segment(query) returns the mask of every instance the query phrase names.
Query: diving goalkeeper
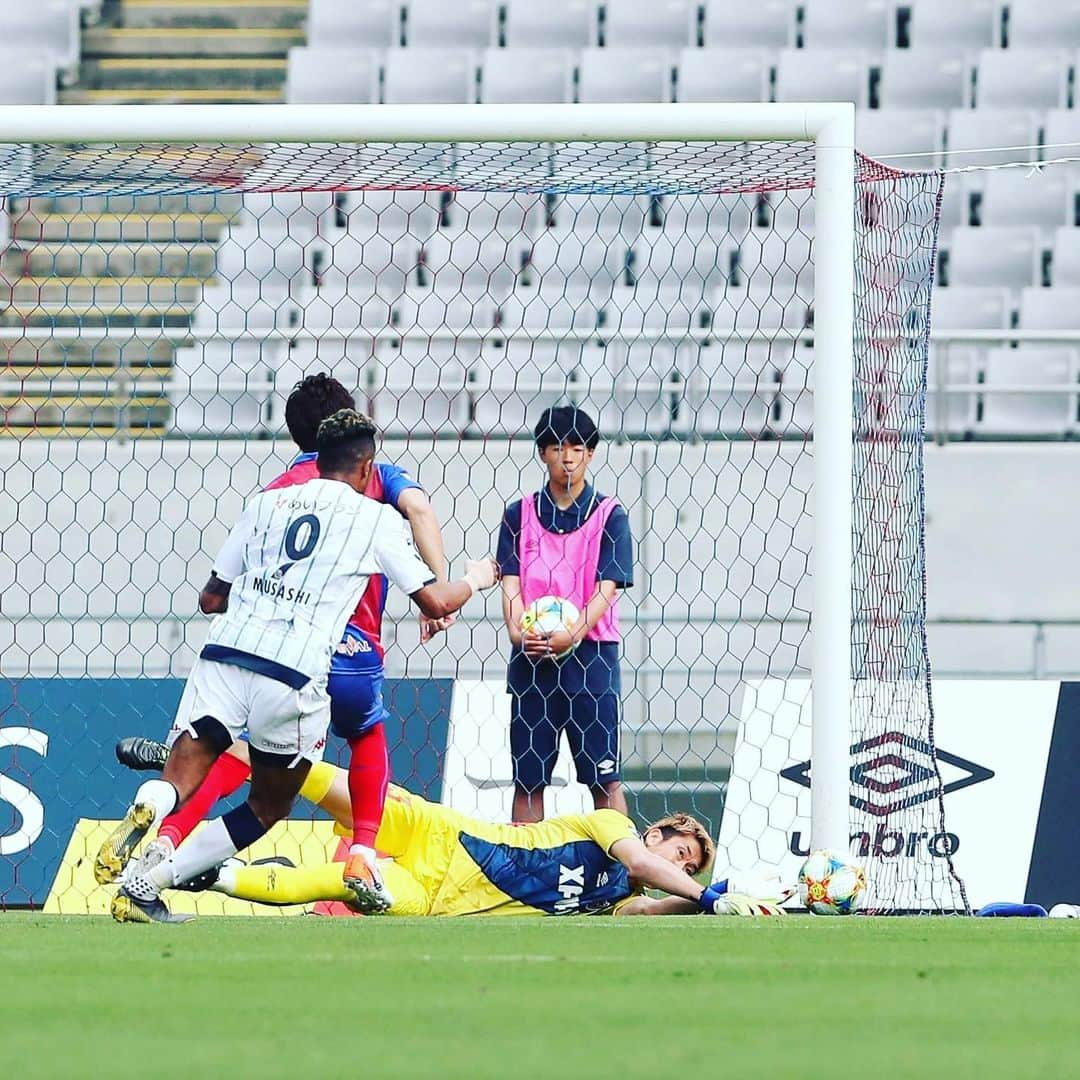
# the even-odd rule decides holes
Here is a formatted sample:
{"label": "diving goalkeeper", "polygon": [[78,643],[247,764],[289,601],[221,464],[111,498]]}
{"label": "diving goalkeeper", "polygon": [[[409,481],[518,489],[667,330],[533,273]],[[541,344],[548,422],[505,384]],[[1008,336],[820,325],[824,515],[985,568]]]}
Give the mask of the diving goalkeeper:
{"label": "diving goalkeeper", "polygon": [[[723,914],[754,915],[783,914],[776,904],[736,893],[734,883],[723,881],[703,888],[693,877],[710,865],[716,849],[702,824],[688,814],[674,814],[651,825],[640,838],[629,818],[610,808],[522,826],[485,823],[391,785],[376,846],[385,857],[378,864],[393,900],[387,914],[396,916],[621,914],[626,915]],[[282,905],[337,899],[363,911],[356,893],[343,884],[340,863],[296,867],[272,862],[248,866],[224,864],[202,886],[243,900]],[[314,764],[301,793],[333,815],[341,831],[351,828],[347,772],[327,763]],[[668,893],[662,900],[644,895],[647,887]]]}

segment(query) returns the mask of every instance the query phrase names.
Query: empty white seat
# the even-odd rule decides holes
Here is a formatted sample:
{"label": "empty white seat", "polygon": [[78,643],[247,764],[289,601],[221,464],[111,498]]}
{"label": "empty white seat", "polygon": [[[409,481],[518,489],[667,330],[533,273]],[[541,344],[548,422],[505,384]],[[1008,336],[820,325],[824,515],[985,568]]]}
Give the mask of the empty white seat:
{"label": "empty white seat", "polygon": [[979,222],[984,225],[1011,225],[1032,224],[1047,228],[1054,228],[1068,223],[1071,206],[1069,177],[1064,169],[1049,168],[1041,173],[1029,176],[1026,169],[989,170],[983,177],[979,197]]}
{"label": "empty white seat", "polygon": [[375,51],[355,48],[334,48],[324,47],[295,47],[289,50],[286,89],[286,100],[291,103],[369,103],[376,99],[378,82],[378,61]]}
{"label": "empty white seat", "polygon": [[51,53],[45,50],[6,49],[0,50],[0,103],[7,105],[36,104],[56,104],[56,66]]}
{"label": "empty white seat", "polygon": [[812,297],[813,261],[813,236],[799,231],[784,233],[769,229],[754,231],[739,247],[739,263],[741,274],[749,281],[757,283],[770,282],[777,287],[795,286],[798,292]]}
{"label": "empty white seat", "polygon": [[500,300],[512,290],[516,279],[533,248],[533,242],[529,237],[518,235],[508,239],[494,234],[481,235],[467,228],[441,230],[425,242],[422,249],[423,265],[431,278],[430,287],[445,295],[464,294],[471,298],[487,296]]}
{"label": "empty white seat", "polygon": [[649,225],[653,226],[653,214],[657,217],[659,227],[672,234],[688,234],[695,237],[717,237],[729,235],[739,242],[749,234],[755,201],[753,196],[700,194],[659,197],[654,206],[650,206]]}
{"label": "empty white seat", "polygon": [[442,331],[456,332],[469,330],[479,332],[492,328],[495,324],[496,302],[491,296],[469,295],[462,291],[445,291],[407,289],[404,294],[394,298],[391,305],[390,326],[403,334],[418,333],[428,335]]}
{"label": "empty white seat", "polygon": [[692,431],[697,435],[724,434],[756,438],[772,431],[770,414],[782,381],[780,364],[789,358],[794,347],[791,342],[757,343],[713,340],[708,343],[686,347],[680,360],[687,372],[688,384],[687,398],[693,412],[689,419]]}
{"label": "empty white seat", "polygon": [[7,42],[17,44],[19,50],[36,54],[51,53],[55,67],[70,81],[76,73],[80,55],[80,28],[78,7],[67,0],[40,0],[36,3],[17,3],[4,5],[2,26]]}
{"label": "empty white seat", "polygon": [[916,108],[944,108],[967,106],[970,93],[970,69],[961,51],[927,47],[919,50],[903,49],[891,49],[886,52],[882,62],[879,87],[879,99],[882,109],[899,107]]}
{"label": "empty white seat", "polygon": [[518,287],[537,288],[541,282],[547,281],[550,288],[558,288],[560,283],[572,289],[603,290],[613,284],[620,275],[624,273],[628,246],[625,241],[584,230],[563,232],[555,230],[545,230],[538,234],[528,252],[527,259],[518,278]]}
{"label": "empty white seat", "polygon": [[310,0],[307,19],[307,43],[312,46],[385,48],[399,43],[398,26],[401,5],[396,0]]}
{"label": "empty white seat", "polygon": [[802,329],[809,324],[811,294],[798,293],[791,282],[777,289],[770,281],[752,279],[737,287],[730,285],[718,289],[712,300],[712,327],[719,337],[730,331],[745,332],[759,330],[776,332],[778,340],[790,340],[793,333]]}
{"label": "empty white seat", "polygon": [[377,371],[373,391],[373,418],[383,433],[428,438],[432,435],[464,431],[468,418],[468,401],[466,391],[466,371],[473,366],[479,353],[479,342],[403,335],[399,340],[379,343],[376,348]]}
{"label": "empty white seat", "polygon": [[474,54],[467,50],[418,47],[405,49],[391,49],[387,51],[384,62],[384,101],[390,104],[468,103],[475,101],[476,75],[476,62]]}
{"label": "empty white seat", "polygon": [[632,286],[615,286],[605,301],[600,322],[604,333],[628,340],[643,329],[665,332],[675,336],[683,336],[691,331],[705,329],[709,323],[709,312],[706,297],[712,293],[702,285],[683,280],[675,284],[661,285],[651,288],[642,283]]}
{"label": "empty white seat", "polygon": [[682,102],[731,101],[763,101],[768,99],[771,61],[766,53],[749,49],[687,48],[679,52],[676,81],[676,99]]}
{"label": "empty white seat", "polygon": [[442,211],[442,227],[466,230],[482,237],[493,233],[509,241],[518,237],[532,237],[544,223],[544,199],[540,194],[522,193],[455,191]]}
{"label": "empty white seat", "polygon": [[894,42],[895,26],[895,9],[891,0],[804,0],[802,29],[804,45],[809,48],[831,47],[840,41],[848,48],[883,49]]}
{"label": "empty white seat", "polygon": [[644,201],[638,197],[618,194],[605,195],[564,195],[547,204],[547,226],[558,234],[572,234],[569,252],[584,237],[597,234],[608,240],[618,235],[631,243],[640,236],[644,227],[647,207]]}
{"label": "empty white seat", "polygon": [[1010,162],[1034,155],[1035,151],[1025,151],[1019,148],[1034,146],[1037,141],[1037,125],[1031,112],[1024,109],[953,109],[948,113],[947,135],[948,165],[953,166],[986,165]]}
{"label": "empty white seat", "polygon": [[356,275],[344,275],[329,273],[318,287],[306,286],[293,293],[298,309],[297,325],[313,333],[321,333],[331,329],[340,333],[357,333],[362,338],[392,326],[393,312],[389,296],[399,296],[401,292],[382,295],[376,291],[378,283],[374,275],[359,281]]}
{"label": "empty white seat", "polygon": [[775,93],[777,101],[850,101],[860,106],[865,104],[868,92],[865,58],[860,52],[840,49],[796,50],[787,49],[780,51],[777,64]]}
{"label": "empty white seat", "polygon": [[[875,110],[859,110],[856,117],[856,146],[860,151],[877,160],[912,169],[926,169],[938,165],[940,152],[943,146],[944,118],[940,111],[933,109],[883,108]],[[899,161],[893,161],[896,155],[926,155]]]}
{"label": "empty white seat", "polygon": [[404,41],[409,47],[436,47],[483,48],[493,43],[494,13],[492,0],[457,0],[451,5],[442,0],[405,0]]}
{"label": "empty white seat", "polygon": [[562,48],[523,48],[486,49],[482,59],[480,101],[487,103],[516,104],[521,103],[546,103],[571,101],[573,92],[572,78],[573,66],[570,53]]}
{"label": "empty white seat", "polygon": [[[621,47],[632,46],[677,48],[696,43],[696,27],[697,5],[687,0],[605,0],[603,7],[603,19],[597,23],[599,32],[597,43],[609,47]],[[693,27],[691,23],[691,12],[694,18]]]}
{"label": "empty white seat", "polygon": [[928,431],[954,435],[969,435],[976,423],[976,399],[974,389],[981,353],[976,347],[932,343],[929,354],[927,381],[928,391],[926,422]]}
{"label": "empty white seat", "polygon": [[1080,286],[1057,286],[1049,288],[1033,287],[1025,288],[1021,293],[1019,315],[1019,325],[1025,329],[1063,330],[1077,328],[1077,313],[1080,309]]}
{"label": "empty white seat", "polygon": [[1066,226],[1056,230],[1053,239],[1051,271],[1051,278],[1054,286],[1071,285],[1080,285],[1080,229]]}
{"label": "empty white seat", "polygon": [[284,426],[284,409],[288,398],[297,383],[309,375],[325,372],[332,374],[361,404],[366,396],[367,374],[374,366],[371,340],[346,340],[332,335],[324,339],[299,338],[291,343],[287,351],[279,355],[274,375],[272,395],[270,401],[270,428],[280,433]]}
{"label": "empty white seat", "polygon": [[1057,50],[1046,50],[1035,48],[1011,48],[1006,50],[989,48],[981,53],[977,62],[975,100],[978,107],[1037,108],[1052,108],[1067,104],[1068,64],[1063,54]]}
{"label": "empty white seat", "polygon": [[580,344],[576,342],[532,341],[517,339],[486,340],[482,350],[469,367],[467,387],[472,419],[470,425],[476,434],[517,435],[532,428],[540,411],[544,408],[571,400],[570,393],[580,391],[581,383],[576,370],[580,353]]}
{"label": "empty white seat", "polygon": [[958,3],[939,0],[910,0],[911,16],[909,35],[911,49],[934,48],[947,46],[974,49],[997,45],[999,20],[996,0],[964,0]]}
{"label": "empty white seat", "polygon": [[[660,436],[671,433],[687,433],[691,426],[691,411],[687,402],[687,373],[680,368],[676,343],[666,340],[639,339],[631,342],[617,341],[607,346],[608,373],[612,382],[612,403],[619,430],[630,435]],[[602,388],[596,385],[592,396],[594,401],[601,396]]]}
{"label": "empty white seat", "polygon": [[653,291],[661,288],[672,287],[682,280],[691,288],[701,290],[728,280],[734,268],[733,259],[739,249],[735,237],[721,233],[712,237],[696,237],[687,233],[677,233],[666,229],[635,245],[629,262],[630,278],[639,285]]}
{"label": "empty white seat", "polygon": [[1072,156],[1074,144],[1080,143],[1080,110],[1068,109],[1052,109],[1046,113],[1043,130],[1044,157],[1051,158],[1062,156]]}
{"label": "empty white seat", "polygon": [[999,226],[977,227],[962,226],[954,229],[946,244],[948,255],[948,280],[950,285],[992,285],[1019,288],[1033,284],[1038,278],[1038,257],[1040,252],[1037,229],[1024,226]]}
{"label": "empty white seat", "polygon": [[936,288],[933,292],[931,303],[931,330],[1005,329],[1010,326],[1011,305],[1009,289],[994,287],[953,285],[946,288]]}
{"label": "empty white seat", "polygon": [[1042,47],[1046,48],[1080,48],[1080,4],[1075,0],[1008,0],[1008,44],[1010,48]]}
{"label": "empty white seat", "polygon": [[761,0],[751,5],[737,5],[728,0],[705,0],[703,44],[707,46],[728,47],[742,46],[762,48],[783,48],[794,42],[794,15],[795,3],[791,0]]}
{"label": "empty white seat", "polygon": [[175,429],[190,434],[205,434],[246,437],[264,430],[266,407],[273,389],[274,374],[285,352],[285,343],[281,341],[219,341],[200,342],[192,347],[177,349],[173,368],[169,376],[168,393],[173,409],[172,423]]}
{"label": "empty white seat", "polygon": [[556,334],[570,330],[594,330],[598,323],[598,309],[591,300],[588,288],[553,280],[547,287],[542,280],[539,284],[521,285],[498,306],[497,325],[509,335],[520,329],[532,332],[549,331]]}
{"label": "empty white seat", "polygon": [[560,0],[555,4],[539,3],[535,0],[504,0],[504,44],[508,47],[554,47],[578,49],[587,46],[592,40],[595,16],[595,4],[590,0]]}
{"label": "empty white seat", "polygon": [[[1022,345],[1016,348],[999,348],[988,350],[985,357],[985,385],[982,415],[976,427],[978,434],[999,436],[1020,435],[1062,436],[1075,427],[1076,399],[1076,355],[1073,349],[1054,346]],[[1046,391],[1017,390],[1010,393],[1009,388],[1046,387]]]}
{"label": "empty white seat", "polygon": [[582,51],[579,68],[579,100],[584,103],[665,102],[670,101],[672,63],[666,51],[646,48],[589,48]]}
{"label": "empty white seat", "polygon": [[422,243],[437,230],[439,221],[439,207],[437,195],[433,192],[404,190],[396,191],[364,190],[344,193],[342,209],[345,230],[354,240],[361,241],[373,237],[394,241],[406,235]]}

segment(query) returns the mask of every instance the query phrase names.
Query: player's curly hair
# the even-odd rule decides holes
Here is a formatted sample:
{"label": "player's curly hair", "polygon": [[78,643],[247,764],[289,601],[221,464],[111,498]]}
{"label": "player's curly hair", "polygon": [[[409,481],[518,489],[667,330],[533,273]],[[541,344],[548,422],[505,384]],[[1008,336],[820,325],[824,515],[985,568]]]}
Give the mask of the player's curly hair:
{"label": "player's curly hair", "polygon": [[287,401],[285,409],[285,421],[291,436],[301,451],[308,453],[315,450],[317,434],[320,424],[328,417],[342,409],[355,409],[354,398],[341,383],[325,372],[308,376],[296,384]]}
{"label": "player's curly hair", "polygon": [[376,448],[377,427],[369,417],[351,408],[343,408],[323,420],[318,428],[315,445],[319,455],[319,466],[321,475],[350,472],[358,462],[374,456]]}
{"label": "player's curly hair", "polygon": [[696,839],[702,849],[703,859],[699,872],[710,867],[715,857],[715,845],[708,831],[702,823],[689,814],[680,812],[668,815],[652,823],[646,831],[658,829],[665,840],[675,835],[682,835]]}

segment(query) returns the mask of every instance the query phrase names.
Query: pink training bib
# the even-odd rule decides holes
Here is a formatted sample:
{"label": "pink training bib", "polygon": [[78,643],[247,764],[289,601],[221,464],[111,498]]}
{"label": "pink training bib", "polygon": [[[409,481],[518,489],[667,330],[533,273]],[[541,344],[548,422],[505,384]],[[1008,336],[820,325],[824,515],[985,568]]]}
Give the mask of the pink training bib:
{"label": "pink training bib", "polygon": [[[553,533],[543,527],[537,515],[533,495],[522,498],[521,534],[519,540],[519,556],[521,591],[525,606],[546,595],[554,595],[570,600],[583,612],[596,590],[600,549],[603,533],[611,513],[618,504],[614,497],[605,498],[579,529],[566,533]],[[617,595],[605,614],[586,636],[590,641],[620,641]]]}

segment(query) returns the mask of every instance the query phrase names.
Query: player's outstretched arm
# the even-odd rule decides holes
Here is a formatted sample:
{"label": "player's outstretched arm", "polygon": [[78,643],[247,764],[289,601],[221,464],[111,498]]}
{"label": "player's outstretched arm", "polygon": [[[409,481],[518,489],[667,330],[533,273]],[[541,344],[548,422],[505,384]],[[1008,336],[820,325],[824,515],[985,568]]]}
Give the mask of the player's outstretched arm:
{"label": "player's outstretched arm", "polygon": [[701,908],[697,902],[674,896],[670,896],[658,899],[646,896],[637,896],[618,906],[614,912],[616,916],[641,915],[692,915],[701,913]]}
{"label": "player's outstretched arm", "polygon": [[461,579],[450,582],[434,582],[410,594],[412,599],[426,616],[433,619],[441,619],[459,610],[474,593],[493,587],[498,580],[498,569],[492,558],[466,562],[466,572]]}
{"label": "player's outstretched arm", "polygon": [[[438,582],[447,581],[445,547],[440,524],[426,492],[419,488],[412,487],[402,491],[397,500],[398,509],[408,521],[416,549],[435,575]],[[454,621],[453,614],[434,621],[421,613],[420,626],[421,642],[425,643],[442,631],[446,630]]]}

